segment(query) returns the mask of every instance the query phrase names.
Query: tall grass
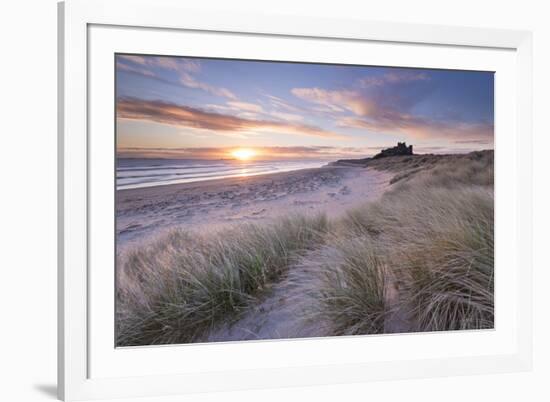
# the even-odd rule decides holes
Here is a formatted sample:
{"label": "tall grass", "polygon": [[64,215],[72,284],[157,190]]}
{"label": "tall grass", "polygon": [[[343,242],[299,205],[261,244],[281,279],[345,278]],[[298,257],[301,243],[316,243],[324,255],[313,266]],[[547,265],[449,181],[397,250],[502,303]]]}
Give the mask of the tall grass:
{"label": "tall grass", "polygon": [[183,343],[196,341],[209,329],[222,321],[235,316],[249,305],[263,289],[282,275],[296,258],[321,241],[328,228],[328,222],[324,214],[313,217],[291,217],[266,226],[246,225],[236,229],[226,230],[210,237],[201,237],[180,231],[173,231],[148,247],[135,250],[119,262],[117,291],[117,346],[160,344]]}
{"label": "tall grass", "polygon": [[393,283],[398,289],[398,299],[394,308],[401,310],[401,315],[409,317],[410,330],[425,331],[439,330],[491,328],[493,324],[493,293],[494,245],[493,192],[489,187],[459,185],[454,189],[422,185],[418,185],[399,189],[389,194],[380,202],[350,212],[342,224],[351,231],[348,236],[368,236],[376,246],[391,274]]}
{"label": "tall grass", "polygon": [[[494,321],[494,233],[493,160],[492,153],[483,152],[445,160],[423,171],[417,171],[405,180],[399,182],[377,202],[348,211],[345,216],[335,227],[337,240],[317,261],[313,260],[308,263],[339,273],[338,281],[324,281],[321,294],[340,292],[345,282],[346,298],[340,300],[341,315],[336,319],[338,324],[333,334],[346,333],[341,328],[346,327],[353,332],[358,327],[365,333],[378,333],[381,325],[372,328],[372,315],[384,315],[385,331],[395,326],[394,319],[406,320],[406,331],[425,331],[492,328]],[[385,298],[376,305],[368,307],[361,302],[367,292]],[[351,270],[347,260],[353,256],[376,252],[376,260],[365,256]],[[321,301],[319,315],[335,315],[333,306]],[[374,269],[383,275],[382,279],[367,275]],[[358,276],[356,270],[361,269],[364,276]],[[370,284],[364,285],[365,278],[369,278]],[[325,261],[330,261],[331,266],[327,267]]]}
{"label": "tall grass", "polygon": [[493,201],[493,191],[487,188],[459,186],[453,189],[433,188],[420,189],[422,195],[409,198],[412,204],[420,211],[420,215],[414,214],[406,219],[399,233],[393,233],[394,239],[402,244],[392,255],[396,272],[402,279],[401,304],[410,311],[410,315],[414,318],[412,325],[413,329],[422,331],[441,330],[492,328],[494,318],[493,312],[494,232]]}
{"label": "tall grass", "polygon": [[389,309],[389,304],[386,297],[387,275],[383,261],[377,253],[377,248],[368,236],[363,236],[352,238],[340,238],[333,236],[326,245],[316,252],[310,254],[306,260],[302,261],[302,267],[305,273],[302,288],[309,299],[309,318],[318,321],[328,322],[327,329],[327,334],[334,335],[347,335],[380,333],[384,332],[385,319]]}

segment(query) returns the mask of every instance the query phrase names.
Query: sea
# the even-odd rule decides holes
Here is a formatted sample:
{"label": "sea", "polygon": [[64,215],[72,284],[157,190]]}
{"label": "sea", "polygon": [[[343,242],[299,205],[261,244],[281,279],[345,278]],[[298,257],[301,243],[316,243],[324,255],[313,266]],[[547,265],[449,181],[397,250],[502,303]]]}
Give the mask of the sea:
{"label": "sea", "polygon": [[226,178],[251,176],[311,168],[317,168],[327,164],[328,160],[291,160],[241,161],[229,159],[213,160],[181,159],[151,159],[129,158],[117,158],[116,175],[116,182],[117,190],[158,186],[180,183],[186,183]]}

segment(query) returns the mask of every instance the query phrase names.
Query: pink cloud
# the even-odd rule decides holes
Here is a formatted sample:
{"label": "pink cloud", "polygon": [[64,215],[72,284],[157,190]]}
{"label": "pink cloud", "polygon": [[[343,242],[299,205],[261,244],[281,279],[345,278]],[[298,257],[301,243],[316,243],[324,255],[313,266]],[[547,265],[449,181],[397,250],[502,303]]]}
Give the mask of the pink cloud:
{"label": "pink cloud", "polygon": [[211,112],[187,106],[161,101],[151,101],[132,98],[117,99],[117,118],[155,122],[175,126],[212,130],[219,132],[240,132],[261,131],[329,138],[343,138],[344,136],[338,133],[322,129],[314,126],[298,123],[291,123],[247,118]]}
{"label": "pink cloud", "polygon": [[415,114],[409,111],[414,104],[409,99],[401,97],[399,85],[417,81],[426,81],[430,78],[422,72],[395,72],[376,77],[370,77],[361,81],[361,86],[368,89],[354,89],[328,90],[320,88],[293,88],[290,93],[303,100],[314,104],[325,112],[331,112],[338,127],[364,129],[375,132],[391,134],[401,134],[419,139],[430,138],[438,138],[457,139],[469,141],[474,140],[492,141],[493,135],[493,125],[488,123],[465,122],[452,120],[439,120]]}
{"label": "pink cloud", "polygon": [[295,88],[291,90],[292,94],[302,99],[316,104],[322,107],[321,111],[330,112],[343,112],[350,111],[357,115],[363,116],[375,114],[379,113],[379,107],[374,100],[368,98],[359,92],[354,90],[327,90],[319,88]]}
{"label": "pink cloud", "polygon": [[420,139],[435,138],[444,138],[462,141],[466,143],[492,143],[494,132],[494,125],[487,123],[447,122],[428,119],[408,114],[389,113],[385,116],[378,116],[375,118],[364,118],[344,117],[337,122],[338,127],[357,128],[386,133],[398,133],[408,135],[414,138]]}

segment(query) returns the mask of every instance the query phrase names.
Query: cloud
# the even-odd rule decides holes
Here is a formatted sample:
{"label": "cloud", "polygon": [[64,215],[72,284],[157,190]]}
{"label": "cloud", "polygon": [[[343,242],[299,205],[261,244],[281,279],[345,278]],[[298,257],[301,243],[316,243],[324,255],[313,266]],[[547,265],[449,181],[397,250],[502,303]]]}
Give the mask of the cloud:
{"label": "cloud", "polygon": [[290,92],[299,98],[316,104],[321,107],[316,110],[326,112],[338,112],[342,113],[348,111],[360,116],[365,116],[379,114],[383,112],[380,106],[376,101],[355,90],[328,90],[320,88],[294,88]]}
{"label": "cloud", "polygon": [[295,88],[290,91],[295,96],[333,113],[337,127],[363,129],[375,132],[389,134],[399,134],[418,139],[431,138],[437,138],[468,141],[492,141],[493,135],[493,124],[481,122],[467,122],[456,119],[436,119],[414,113],[413,108],[429,94],[434,88],[425,72],[390,72],[381,76],[362,78],[360,89],[352,89],[328,90],[320,88]]}
{"label": "cloud", "polygon": [[284,110],[288,112],[298,113],[304,110],[292,104],[291,104],[284,100],[278,97],[273,95],[265,94],[272,106],[280,110]]}
{"label": "cloud", "polygon": [[411,71],[392,71],[379,76],[371,76],[363,78],[359,80],[360,85],[365,88],[381,86],[388,84],[407,83],[418,81],[429,81],[430,77],[425,72]]}
{"label": "cloud", "polygon": [[294,88],[290,90],[294,96],[307,101],[321,105],[330,111],[343,112],[345,108],[350,109],[352,100],[357,97],[357,93],[351,90],[332,91],[319,88]]}
{"label": "cloud", "polygon": [[483,145],[487,144],[491,144],[493,143],[493,139],[491,138],[485,138],[483,139],[475,139],[459,140],[455,140],[454,143],[459,144],[479,144]]}
{"label": "cloud", "polygon": [[413,91],[409,88],[403,87],[416,82],[430,81],[429,77],[425,72],[403,71],[393,71],[380,76],[373,76],[364,78],[358,81],[363,90],[353,89],[329,90],[318,88],[292,88],[291,93],[300,99],[314,103],[323,107],[325,111],[342,112],[349,111],[360,116],[395,115],[397,111],[408,109],[432,88],[424,86],[424,91],[417,88]]}
{"label": "cloud", "polygon": [[192,76],[186,72],[181,72],[180,81],[184,86],[195,89],[200,89],[215,95],[232,99],[237,99],[236,95],[229,90],[225,88],[212,86],[212,85],[197,80]]}
{"label": "cloud", "polygon": [[209,112],[213,112],[228,115],[234,116],[246,119],[259,120],[261,116],[266,114],[261,106],[251,103],[234,101],[230,101],[225,104],[221,105],[217,104],[207,104],[202,107],[202,110]]}
{"label": "cloud", "polygon": [[116,65],[118,70],[120,70],[137,74],[149,77],[156,77],[156,76],[152,71],[142,68],[129,65],[122,63],[119,60]]}
{"label": "cloud", "polygon": [[222,105],[216,104],[208,104],[204,105],[204,109],[208,111],[212,111],[220,113],[235,115],[235,114],[240,117],[252,119],[260,119],[260,115],[265,119],[275,118],[277,121],[296,122],[304,121],[304,116],[299,114],[280,111],[266,111],[260,104],[237,101],[229,101]]}
{"label": "cloud", "polygon": [[[368,147],[364,148],[337,147],[327,146],[294,146],[276,147],[264,146],[262,147],[253,147],[257,154],[259,159],[323,159],[328,161],[336,159],[362,157],[373,153]],[[116,156],[124,158],[132,157],[165,158],[179,158],[212,159],[227,158],[233,150],[242,147],[208,147],[170,148],[118,147]]]}
{"label": "cloud", "polygon": [[201,70],[201,65],[199,61],[191,59],[180,58],[168,57],[157,57],[154,62],[160,67],[177,71],[182,72],[199,73]]}
{"label": "cloud", "polygon": [[481,149],[476,147],[459,148],[455,147],[433,146],[415,146],[415,153],[426,154],[462,154],[469,153],[474,151],[478,151]]}
{"label": "cloud", "polygon": [[[265,119],[275,118],[276,121],[294,122],[299,122],[304,120],[304,116],[296,113],[291,113],[287,111],[272,110],[266,110],[260,104],[240,101],[227,101],[224,105],[212,104],[208,104],[204,106],[205,109],[222,113],[230,114],[234,115],[235,113],[240,117],[255,119],[259,119],[261,115]],[[296,107],[291,110],[300,112]],[[278,98],[274,97],[279,102]],[[286,107],[284,110],[288,110]]]}
{"label": "cloud", "polygon": [[118,98],[117,103],[117,118],[155,122],[175,126],[211,130],[219,132],[254,132],[263,131],[329,138],[343,138],[341,134],[325,130],[317,127],[304,124],[252,119],[211,112],[191,107],[158,100],[154,101],[131,98]]}
{"label": "cloud", "polygon": [[118,55],[116,56],[117,60],[123,60],[142,65],[144,66],[148,64],[146,58],[142,56],[132,55]]}
{"label": "cloud", "polygon": [[[182,85],[189,88],[195,89],[199,89],[214,95],[235,100],[237,99],[236,95],[226,88],[213,86],[198,79],[191,74],[201,73],[201,65],[199,61],[192,59],[178,57],[156,56],[117,55],[117,69],[155,79],[173,85]],[[168,80],[156,72],[155,69],[161,69],[171,71],[177,74],[179,78],[173,81]]]}
{"label": "cloud", "polygon": [[270,115],[276,118],[281,120],[292,121],[302,121],[304,116],[300,115],[291,113],[279,112],[275,111],[270,113]]}
{"label": "cloud", "polygon": [[117,60],[120,60],[129,62],[143,66],[153,67],[157,67],[170,70],[182,72],[189,72],[196,73],[200,72],[201,68],[200,62],[197,60],[180,57],[156,56],[122,55],[117,55]]}
{"label": "cloud", "polygon": [[226,103],[229,105],[229,106],[238,110],[246,111],[250,112],[259,113],[263,112],[263,108],[259,105],[251,103],[236,101],[231,101]]}
{"label": "cloud", "polygon": [[365,119],[349,117],[343,118],[337,122],[338,127],[368,129],[366,130],[387,133],[396,133],[405,134],[417,139],[429,139],[438,138],[455,140],[455,142],[487,144],[492,143],[494,132],[494,124],[486,123],[451,121],[442,121],[434,120],[407,114],[389,114],[385,116],[378,116],[374,119]]}

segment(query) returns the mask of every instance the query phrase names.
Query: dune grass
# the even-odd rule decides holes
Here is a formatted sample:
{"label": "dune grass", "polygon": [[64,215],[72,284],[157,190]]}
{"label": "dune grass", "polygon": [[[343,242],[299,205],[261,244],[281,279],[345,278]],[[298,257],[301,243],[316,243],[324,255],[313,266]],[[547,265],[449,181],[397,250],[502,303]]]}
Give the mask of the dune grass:
{"label": "dune grass", "polygon": [[306,274],[301,278],[303,283],[301,289],[307,298],[303,309],[311,321],[328,322],[325,335],[346,335],[383,333],[385,320],[389,310],[389,305],[386,294],[388,274],[383,260],[378,253],[378,248],[372,241],[369,235],[361,235],[352,237],[332,235],[325,246],[313,253],[309,254],[307,259],[301,261],[301,268]]}
{"label": "dune grass", "polygon": [[277,280],[298,257],[314,245],[319,245],[328,229],[328,221],[324,215],[311,217],[294,216],[266,226],[246,225],[207,237],[179,231],[174,231],[164,236],[148,247],[132,251],[119,262],[117,285],[117,342],[119,346],[180,343],[194,342],[207,330],[220,322],[234,317],[245,308],[271,283]]}
{"label": "dune grass", "polygon": [[133,251],[119,260],[117,272],[117,342],[118,346],[183,343],[201,340],[204,334],[221,323],[236,319],[253,304],[294,265],[303,267],[302,288],[306,303],[303,307],[311,319],[330,323],[322,335],[352,335],[408,331],[427,331],[492,328],[494,320],[494,279],[493,152],[477,152],[460,156],[423,156],[387,158],[374,167],[395,172],[394,185],[380,200],[346,212],[341,219],[330,222],[322,215],[313,217],[295,216],[264,226],[248,225],[207,236],[175,231],[143,249]]}
{"label": "dune grass", "polygon": [[[423,185],[417,182],[417,185],[399,189],[388,194],[379,202],[348,213],[341,226],[347,228],[346,236],[352,239],[366,237],[380,256],[381,264],[386,266],[386,282],[390,281],[398,291],[398,298],[391,308],[401,310],[401,315],[409,317],[410,331],[420,331],[491,328],[493,324],[493,257],[494,249],[493,192],[489,187],[459,185],[454,189]],[[349,281],[354,280],[350,272]],[[365,321],[371,321],[366,314]]]}
{"label": "dune grass", "polygon": [[454,186],[458,184],[473,185],[492,185],[494,173],[494,151],[487,150],[472,152],[467,154],[447,155],[437,155],[429,154],[423,155],[401,156],[366,161],[366,166],[374,169],[395,172],[394,176],[390,183],[405,182],[413,178],[417,180],[421,177],[431,185]]}
{"label": "dune grass", "polygon": [[301,264],[307,268],[304,291],[308,294],[311,320],[330,320],[326,335],[369,334],[391,332],[478,329],[492,328],[494,324],[494,237],[493,152],[477,152],[466,155],[445,157],[437,156],[396,157],[377,164],[401,176],[387,193],[378,201],[347,211],[343,218],[334,223],[330,236],[317,252],[309,254]]}

